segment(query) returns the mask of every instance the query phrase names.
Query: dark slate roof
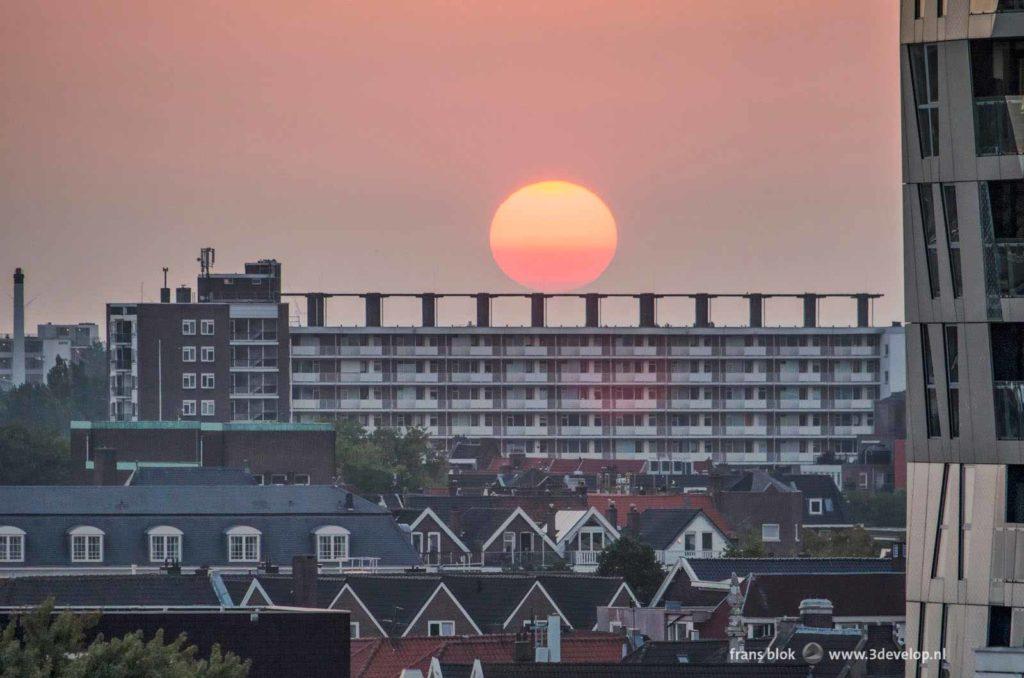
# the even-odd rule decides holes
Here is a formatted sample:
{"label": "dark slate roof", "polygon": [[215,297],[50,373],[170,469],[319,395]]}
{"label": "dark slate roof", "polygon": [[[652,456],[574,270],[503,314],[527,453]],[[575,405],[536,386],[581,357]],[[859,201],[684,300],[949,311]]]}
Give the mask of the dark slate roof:
{"label": "dark slate roof", "polygon": [[84,524],[101,529],[105,533],[103,566],[154,565],[149,562],[147,530],[160,524],[175,527],[184,532],[182,566],[227,565],[226,530],[244,524],[262,532],[261,557],[279,565],[290,565],[293,556],[314,552],[313,531],[324,525],[338,525],[350,531],[350,556],[355,557],[379,557],[381,566],[400,567],[419,565],[419,559],[408,539],[386,510],[355,496],[353,512],[344,509],[345,490],[329,486],[226,486],[214,488],[199,486],[0,487],[0,524],[17,526],[27,532],[25,563],[4,565],[9,568],[32,567],[86,567],[90,564],[70,563],[68,530]]}
{"label": "dark slate roof", "polygon": [[470,508],[461,512],[458,517],[456,532],[467,546],[473,551],[479,551],[483,545],[516,509],[504,508]]}
{"label": "dark slate roof", "polygon": [[191,486],[255,485],[257,484],[251,473],[245,469],[213,467],[142,467],[133,471],[126,484],[134,486],[153,485],[165,486],[170,485]]}
{"label": "dark slate roof", "polygon": [[788,485],[771,476],[768,472],[758,469],[744,472],[738,479],[727,488],[730,491],[763,492],[770,490],[786,493],[798,491]]}
{"label": "dark slate roof", "polygon": [[20,576],[0,579],[0,607],[38,606],[52,596],[58,607],[69,607],[190,606],[204,606],[219,607],[220,603],[209,577],[205,575],[139,574],[131,575],[45,576]]}
{"label": "dark slate roof", "polygon": [[[223,574],[222,579],[233,604],[240,606],[254,579],[258,581],[260,586],[269,598],[270,604],[277,606],[295,606],[293,579],[290,574],[275,574],[241,575]],[[327,576],[320,574],[317,579],[317,607],[327,609],[333,601],[347,580],[346,576]]]}
{"label": "dark slate roof", "polygon": [[536,581],[533,577],[479,573],[477,574],[445,574],[441,579],[452,592],[484,633],[500,632],[505,621]]}
{"label": "dark slate roof", "polygon": [[[674,663],[703,664],[716,664],[728,662],[729,641],[725,639],[702,639],[682,641],[648,641],[624,658],[622,663],[637,664],[670,664]],[[753,640],[747,639],[744,647],[748,651],[766,650],[771,640]]]}
{"label": "dark slate roof", "polygon": [[435,575],[354,575],[347,578],[347,582],[370,612],[391,636],[400,635],[427,601],[439,585],[439,577]]}
{"label": "dark slate roof", "polygon": [[669,664],[625,664],[518,663],[510,664],[482,664],[483,673],[486,678],[657,678],[663,677],[698,678],[807,678],[807,665],[801,662],[793,664],[699,664],[681,665],[677,663]]}
{"label": "dark slate roof", "polygon": [[586,630],[593,628],[597,621],[597,607],[609,605],[618,589],[622,586],[623,580],[618,577],[608,577],[590,576],[574,573],[564,574],[537,575],[537,578],[575,629]]}
{"label": "dark slate roof", "polygon": [[505,505],[506,499],[498,497],[470,495],[466,496],[432,495],[406,495],[404,505],[406,509],[421,509],[429,507],[443,520],[450,522],[453,512],[464,511],[473,508],[489,508]]}
{"label": "dark slate roof", "polygon": [[[846,514],[842,495],[832,479],[828,476],[822,475],[788,475],[783,477],[784,481],[804,493],[803,520],[804,525],[842,525],[849,524]],[[809,499],[822,499],[822,514],[810,514]]]}
{"label": "dark slate roof", "polygon": [[[860,629],[827,629],[799,626],[787,638],[778,640],[777,647],[782,650],[792,648],[799,657],[803,648],[809,643],[813,642],[819,644],[825,651],[825,658],[815,666],[814,675],[824,677],[840,675],[852,661],[848,659],[840,659],[841,655],[831,653],[850,652],[861,648],[866,639]],[[871,673],[872,678],[879,674]],[[893,646],[892,651],[898,650]]]}
{"label": "dark slate roof", "polygon": [[752,574],[845,573],[874,572],[903,572],[906,565],[903,561],[885,558],[706,558],[702,559],[690,558],[685,560],[700,581],[724,581],[729,579],[733,573],[742,578]]}
{"label": "dark slate roof", "polygon": [[[180,515],[253,514],[318,514],[345,513],[346,490],[327,485],[297,486],[244,486],[228,485],[213,490],[202,486],[0,486],[0,515],[158,515],[172,513]],[[384,514],[386,509],[353,494],[353,511],[347,513]]]}
{"label": "dark slate roof", "polygon": [[833,616],[838,617],[859,617],[888,616],[901,617],[905,615],[905,575],[901,573],[857,573],[853,574],[813,574],[755,575],[750,582],[744,601],[742,613],[745,617],[761,618],[798,617],[800,602],[806,599],[828,599],[833,605]]}
{"label": "dark slate roof", "polygon": [[683,529],[702,512],[698,509],[647,509],[640,516],[640,539],[656,550],[662,550],[668,547],[678,536]]}

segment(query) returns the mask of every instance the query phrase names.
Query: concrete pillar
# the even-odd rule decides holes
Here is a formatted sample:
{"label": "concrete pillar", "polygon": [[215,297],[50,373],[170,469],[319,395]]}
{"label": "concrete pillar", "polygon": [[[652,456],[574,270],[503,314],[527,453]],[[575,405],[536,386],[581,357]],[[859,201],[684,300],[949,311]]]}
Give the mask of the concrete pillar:
{"label": "concrete pillar", "polygon": [[638,295],[639,303],[639,325],[642,327],[656,327],[656,298],[654,294],[650,293],[643,293]]}
{"label": "concrete pillar", "polygon": [[864,293],[855,295],[857,306],[857,325],[860,327],[868,327],[870,324],[870,296]]}
{"label": "concrete pillar", "polygon": [[600,295],[593,293],[589,293],[585,295],[585,325],[588,327],[599,327],[600,323]]}
{"label": "concrete pillar", "polygon": [[546,298],[543,293],[530,293],[531,315],[531,327],[545,327],[545,306]]}
{"label": "concrete pillar", "polygon": [[763,327],[763,308],[764,304],[763,295],[754,293],[748,296],[748,298],[750,309],[750,316],[749,323],[750,327]]}
{"label": "concrete pillar", "polygon": [[21,268],[16,268],[13,278],[13,330],[14,328],[12,359],[12,382],[15,387],[23,385],[26,381],[25,362],[25,330],[24,275]]}
{"label": "concrete pillar", "polygon": [[382,323],[382,295],[379,293],[366,293],[365,298],[365,314],[366,318],[365,325],[368,327],[380,327]]}
{"label": "concrete pillar", "polygon": [[695,327],[710,327],[710,295],[703,293],[695,295]]}
{"label": "concrete pillar", "polygon": [[812,293],[807,293],[800,296],[803,300],[804,320],[804,327],[817,327],[817,304],[818,296]]}
{"label": "concrete pillar", "polygon": [[322,327],[325,323],[325,304],[326,296],[321,293],[311,293],[306,295],[307,307],[307,326],[314,327]]}
{"label": "concrete pillar", "polygon": [[422,327],[434,327],[436,324],[437,296],[435,293],[424,293],[420,295],[422,310]]}
{"label": "concrete pillar", "polygon": [[491,295],[487,293],[479,293],[475,295],[476,299],[477,322],[476,323],[478,327],[490,327],[490,317]]}

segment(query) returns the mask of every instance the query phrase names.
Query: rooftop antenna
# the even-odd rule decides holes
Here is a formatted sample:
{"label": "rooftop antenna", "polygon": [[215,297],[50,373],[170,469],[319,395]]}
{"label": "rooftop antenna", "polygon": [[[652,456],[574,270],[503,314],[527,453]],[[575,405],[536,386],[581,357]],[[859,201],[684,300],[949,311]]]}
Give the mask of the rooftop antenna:
{"label": "rooftop antenna", "polygon": [[204,277],[209,277],[211,265],[215,262],[215,249],[210,247],[205,247],[201,249],[200,257],[196,260],[200,263],[201,269],[201,275]]}
{"label": "rooftop antenna", "polygon": [[163,276],[163,287],[166,288],[168,287],[168,273],[169,269],[168,267],[164,267],[162,268]]}

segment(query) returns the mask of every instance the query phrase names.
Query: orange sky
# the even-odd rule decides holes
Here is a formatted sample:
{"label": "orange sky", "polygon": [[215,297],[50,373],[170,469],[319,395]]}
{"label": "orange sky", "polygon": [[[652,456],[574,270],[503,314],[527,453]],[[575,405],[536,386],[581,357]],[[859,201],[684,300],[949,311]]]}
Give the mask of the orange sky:
{"label": "orange sky", "polygon": [[[28,271],[28,322],[100,320],[105,300],[155,297],[164,264],[174,283],[194,280],[199,247],[216,246],[219,270],[236,269],[246,259],[276,255],[283,262],[287,290],[514,290],[488,253],[488,226],[495,209],[513,190],[532,181],[556,177],[586,185],[607,200],[619,224],[619,251],[594,291],[880,290],[889,296],[875,308],[879,322],[902,317],[897,36],[896,2],[717,1],[323,2],[131,2],[7,2],[0,7],[0,266],[5,294],[15,265]],[[10,331],[10,312],[4,304],[0,332]]]}

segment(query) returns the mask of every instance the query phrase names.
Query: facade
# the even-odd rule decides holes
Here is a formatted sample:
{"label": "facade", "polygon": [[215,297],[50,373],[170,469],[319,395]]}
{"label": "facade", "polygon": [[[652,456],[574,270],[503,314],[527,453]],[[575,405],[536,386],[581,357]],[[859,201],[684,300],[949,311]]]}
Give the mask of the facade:
{"label": "facade", "polygon": [[[1014,0],[902,0],[900,46],[903,147],[904,238],[908,365],[907,429],[908,530],[907,639],[910,649],[946,650],[950,676],[969,676],[1012,665],[1020,676],[1024,662],[1024,460],[1024,288],[1021,282],[1024,212],[1024,117],[1021,106],[1024,95],[1024,5]],[[910,662],[907,676],[937,676],[942,667],[935,660]]]}
{"label": "facade", "polygon": [[[328,424],[289,424],[269,422],[250,423],[246,422],[212,423],[195,421],[101,422],[73,421],[71,425],[71,454],[81,483],[122,484],[137,469],[171,469],[222,468],[247,470],[258,484],[329,484],[335,481],[335,431]],[[114,469],[100,469],[97,464],[97,450],[105,457],[100,463],[113,464]]]}
{"label": "facade", "polygon": [[[93,323],[81,323],[66,325],[48,323],[39,325],[36,336],[28,335],[24,337],[24,383],[43,385],[49,372],[55,365],[58,357],[67,362],[75,361],[83,350],[90,348],[98,341],[98,326]],[[14,368],[15,339],[4,335],[0,340],[0,391],[15,387]]]}
{"label": "facade", "polygon": [[[584,327],[545,327],[542,295],[531,295],[535,321],[530,327],[493,327],[488,306],[494,294],[477,294],[478,323],[463,327],[436,327],[433,322],[438,294],[423,294],[424,327],[380,327],[381,295],[366,295],[368,327],[329,327],[313,324],[291,328],[292,415],[295,422],[354,418],[367,428],[422,426],[440,443],[449,447],[461,437],[495,439],[503,454],[658,460],[680,463],[680,471],[687,473],[695,462],[710,460],[740,464],[812,463],[822,454],[855,455],[857,437],[873,432],[873,403],[903,384],[902,327],[869,327],[865,298],[857,327],[818,327],[814,308],[823,295],[800,295],[811,302],[803,327],[764,327],[759,320],[765,295],[750,295],[751,327],[715,327],[708,317],[708,295],[703,295],[703,319],[695,326],[657,326],[652,295],[640,295],[640,327],[597,326],[596,313]],[[322,306],[309,317],[322,321]]]}

